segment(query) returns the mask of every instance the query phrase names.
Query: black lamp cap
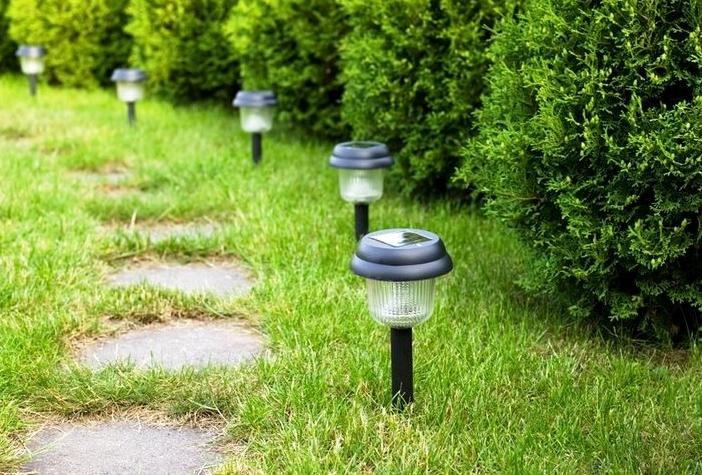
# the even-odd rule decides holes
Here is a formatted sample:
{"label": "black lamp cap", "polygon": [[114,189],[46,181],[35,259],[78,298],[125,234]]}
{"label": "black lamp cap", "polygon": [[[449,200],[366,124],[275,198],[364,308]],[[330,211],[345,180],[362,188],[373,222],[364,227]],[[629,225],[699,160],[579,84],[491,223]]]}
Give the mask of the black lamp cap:
{"label": "black lamp cap", "polygon": [[115,69],[111,77],[111,81],[116,82],[142,82],[147,79],[147,75],[143,70],[139,69]]}
{"label": "black lamp cap", "polygon": [[338,144],[334,147],[330,161],[330,165],[335,168],[344,169],[370,169],[387,168],[393,165],[394,161],[386,145],[378,142],[368,141],[353,141]]}
{"label": "black lamp cap", "polygon": [[448,273],[453,269],[453,263],[440,237],[435,234],[425,230],[404,228],[377,231],[366,235],[360,240],[355,254],[351,262],[351,270],[357,275],[375,280],[400,282],[405,281],[415,281],[438,277]]}
{"label": "black lamp cap", "polygon": [[27,45],[20,45],[16,52],[16,57],[38,58],[42,57],[46,55],[46,50],[43,46]]}
{"label": "black lamp cap", "polygon": [[277,99],[275,93],[271,91],[239,91],[236,95],[232,105],[235,107],[271,107],[277,105]]}

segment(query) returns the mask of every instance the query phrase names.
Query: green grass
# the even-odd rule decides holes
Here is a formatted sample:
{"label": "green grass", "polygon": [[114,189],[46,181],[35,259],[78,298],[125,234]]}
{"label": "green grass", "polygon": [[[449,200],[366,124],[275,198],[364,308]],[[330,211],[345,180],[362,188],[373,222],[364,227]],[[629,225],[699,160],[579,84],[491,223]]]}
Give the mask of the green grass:
{"label": "green grass", "polygon": [[[415,331],[415,405],[403,413],[390,411],[388,330],[373,323],[366,311],[363,281],[350,273],[347,266],[354,249],[352,209],[338,198],[335,172],[326,165],[332,144],[304,142],[291,133],[273,131],[264,141],[264,161],[257,169],[250,164],[248,137],[240,131],[233,110],[203,106],[178,108],[152,100],[138,105],[139,125],[134,131],[125,126],[125,110],[110,91],[91,92],[42,88],[36,101],[28,98],[22,78],[2,77],[0,85],[0,473],[21,467],[18,448],[33,426],[44,417],[97,417],[117,411],[158,411],[173,417],[227,423],[223,444],[243,445],[222,472],[281,473],[677,473],[702,471],[702,363],[697,345],[682,351],[601,337],[569,320],[555,303],[527,298],[513,283],[529,264],[526,251],[509,232],[467,209],[440,203],[414,204],[391,190],[371,210],[372,227],[418,226],[441,234],[456,263],[455,271],[441,282],[434,316]],[[115,318],[137,325],[151,321],[204,316],[245,319],[263,329],[275,356],[244,368],[140,372],[124,364],[93,373],[72,364],[72,347],[83,339],[108,333]],[[106,273],[132,260],[148,258],[186,261],[240,258],[257,276],[257,286],[251,296],[229,302],[181,296],[151,289],[111,290],[103,284]],[[224,232],[212,238],[171,240],[153,247],[131,235],[105,233],[105,223],[210,220],[220,223]],[[76,180],[74,171],[121,166],[133,173],[122,195],[106,194],[100,186]]]}

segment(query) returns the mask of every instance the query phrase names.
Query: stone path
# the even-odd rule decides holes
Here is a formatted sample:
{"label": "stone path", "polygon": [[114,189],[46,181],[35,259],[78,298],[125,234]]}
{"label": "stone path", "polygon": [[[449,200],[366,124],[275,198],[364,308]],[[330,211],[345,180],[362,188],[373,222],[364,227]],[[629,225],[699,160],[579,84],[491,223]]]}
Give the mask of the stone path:
{"label": "stone path", "polygon": [[85,424],[64,424],[47,427],[37,433],[27,445],[33,459],[23,467],[23,471],[45,475],[65,475],[70,474],[93,475],[120,475],[124,474],[167,475],[212,473],[212,469],[221,462],[220,456],[210,447],[214,434],[209,432],[187,427],[173,427],[143,424],[136,421],[109,421]]}
{"label": "stone path", "polygon": [[[12,126],[0,127],[0,141],[4,140],[12,143],[13,146],[25,149],[31,147],[34,143],[34,138],[31,131],[22,127]],[[14,119],[8,119],[10,120],[0,122],[6,123],[8,122],[12,123]]]}
{"label": "stone path", "polygon": [[89,345],[82,351],[79,360],[94,369],[119,361],[130,360],[138,368],[142,369],[156,366],[171,370],[176,370],[186,367],[201,367],[212,364],[233,366],[251,360],[264,350],[264,341],[261,335],[235,322],[218,320],[214,321],[179,320],[165,325],[154,325],[130,331],[111,339]]}
{"label": "stone path", "polygon": [[170,290],[175,290],[190,295],[208,293],[221,298],[228,298],[243,295],[249,292],[252,286],[246,273],[240,267],[229,264],[209,264],[205,263],[173,264],[147,262],[123,269],[112,275],[108,278],[110,284],[115,287],[127,287],[145,283],[153,286]]}
{"label": "stone path", "polygon": [[108,168],[102,171],[74,171],[69,173],[69,175],[77,179],[93,184],[120,185],[132,177],[131,173],[120,168]]}
{"label": "stone path", "polygon": [[[82,423],[66,423],[45,427],[34,435],[27,445],[30,460],[21,470],[46,475],[63,474],[150,474],[210,474],[223,460],[212,447],[213,433],[193,428],[144,424],[127,418],[123,420]],[[130,361],[139,369],[157,367],[169,370],[212,365],[238,366],[263,353],[266,344],[260,334],[236,322],[219,320],[214,321],[179,320],[165,324],[152,325],[128,331],[112,338],[86,344],[78,357],[79,362],[95,370],[122,361]],[[116,288],[145,284],[190,295],[209,294],[222,298],[241,296],[249,292],[252,286],[248,273],[241,267],[231,263],[194,263],[190,264],[143,262],[122,269],[108,276],[108,284]],[[126,232],[143,233],[152,245],[171,239],[210,238],[219,231],[214,223],[196,223],[169,223],[131,227]],[[134,189],[124,185],[132,176],[130,172],[118,166],[94,172],[71,172],[72,177],[94,185],[103,196],[115,199],[124,198],[134,193]]]}
{"label": "stone path", "polygon": [[106,165],[102,168],[94,171],[88,170],[76,170],[68,172],[68,176],[93,186],[96,192],[107,198],[114,199],[118,199],[136,195],[138,190],[125,184],[133,177],[131,172],[118,164]]}
{"label": "stone path", "polygon": [[170,223],[140,224],[133,226],[129,225],[120,227],[110,227],[109,231],[120,231],[130,234],[143,236],[152,244],[157,244],[168,240],[177,239],[211,238],[217,234],[218,227],[215,223],[203,221],[194,223]]}

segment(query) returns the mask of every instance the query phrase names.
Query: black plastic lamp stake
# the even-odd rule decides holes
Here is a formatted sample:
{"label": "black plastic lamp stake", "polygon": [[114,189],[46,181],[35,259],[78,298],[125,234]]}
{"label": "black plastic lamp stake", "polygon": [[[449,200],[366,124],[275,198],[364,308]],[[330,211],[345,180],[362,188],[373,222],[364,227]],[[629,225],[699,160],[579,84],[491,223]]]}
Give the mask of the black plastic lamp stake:
{"label": "black plastic lamp stake", "polygon": [[392,405],[400,410],[414,401],[413,374],[412,328],[428,319],[433,311],[436,279],[452,270],[453,264],[442,241],[436,234],[421,229],[388,229],[367,234],[360,240],[351,264],[351,270],[356,274],[366,278],[368,306],[371,315],[377,322],[390,327],[392,390]]}
{"label": "black plastic lamp stake", "polygon": [[355,232],[356,240],[360,240],[363,236],[367,234],[369,230],[369,204],[365,203],[357,203],[354,205],[355,209]]}
{"label": "black plastic lamp stake", "polygon": [[35,97],[37,92],[38,76],[43,72],[45,67],[44,62],[44,57],[46,54],[46,49],[40,46],[21,45],[16,52],[16,56],[19,57],[22,71],[27,77],[29,86],[30,96]]}
{"label": "black plastic lamp stake", "polygon": [[30,94],[33,97],[35,97],[37,92],[38,77],[37,74],[29,74],[27,75],[29,84]]}
{"label": "black plastic lamp stake", "polygon": [[257,164],[261,161],[262,151],[262,134],[257,132],[252,133],[252,158],[254,163]]}
{"label": "black plastic lamp stake", "polygon": [[136,122],[136,102],[144,98],[144,83],[148,77],[142,69],[116,69],[111,76],[111,80],[116,83],[117,89],[117,93],[119,100],[126,103],[127,107],[127,111],[128,125],[133,126]]}
{"label": "black plastic lamp stake", "polygon": [[412,342],[412,328],[391,328],[391,363],[392,385],[392,403],[394,407],[403,408],[405,404],[414,402],[413,381],[413,365]]}
{"label": "black plastic lamp stake", "polygon": [[131,126],[135,125],[136,121],[136,103],[134,102],[127,102],[127,106],[128,122]]}
{"label": "black plastic lamp stake", "polygon": [[335,146],[330,159],[330,165],[339,170],[339,183],[341,196],[346,201],[354,204],[355,210],[355,236],[358,241],[369,232],[369,204],[382,198],[383,190],[384,170],[392,165],[394,161],[385,145],[377,142],[359,142],[343,142]]}
{"label": "black plastic lamp stake", "polygon": [[232,106],[240,108],[240,114],[241,126],[243,130],[251,134],[252,146],[252,157],[254,164],[260,163],[262,156],[262,134],[272,129],[275,107],[277,104],[277,99],[275,95],[272,91],[239,91],[236,95]]}

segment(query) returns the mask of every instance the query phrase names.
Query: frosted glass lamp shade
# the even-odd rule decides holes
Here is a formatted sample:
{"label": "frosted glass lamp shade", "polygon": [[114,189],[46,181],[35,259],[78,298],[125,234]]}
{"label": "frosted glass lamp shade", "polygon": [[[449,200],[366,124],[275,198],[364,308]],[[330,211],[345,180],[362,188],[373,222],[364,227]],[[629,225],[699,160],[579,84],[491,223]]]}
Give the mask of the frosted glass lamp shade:
{"label": "frosted glass lamp shade", "polygon": [[37,75],[43,73],[45,66],[43,57],[20,57],[20,64],[23,74],[28,75]]}
{"label": "frosted glass lamp shade", "polygon": [[356,204],[369,204],[381,198],[383,193],[383,168],[375,169],[339,169],[339,178],[340,194],[345,201]]}
{"label": "frosted glass lamp shade", "polygon": [[433,310],[436,278],[422,280],[399,282],[367,279],[367,295],[369,311],[373,319],[379,323],[394,328],[411,328],[429,319]]}
{"label": "frosted glass lamp shade", "polygon": [[271,106],[261,107],[248,107],[242,106],[240,109],[241,126],[244,131],[250,133],[262,133],[270,131],[272,128],[275,108]]}
{"label": "frosted glass lamp shade", "polygon": [[136,102],[144,98],[144,84],[140,82],[117,81],[117,93],[119,100],[129,103],[130,102]]}

